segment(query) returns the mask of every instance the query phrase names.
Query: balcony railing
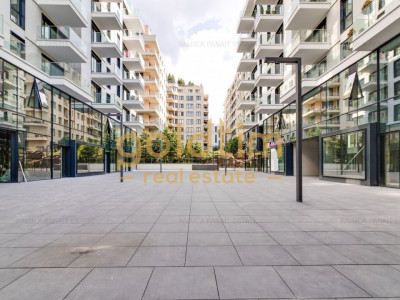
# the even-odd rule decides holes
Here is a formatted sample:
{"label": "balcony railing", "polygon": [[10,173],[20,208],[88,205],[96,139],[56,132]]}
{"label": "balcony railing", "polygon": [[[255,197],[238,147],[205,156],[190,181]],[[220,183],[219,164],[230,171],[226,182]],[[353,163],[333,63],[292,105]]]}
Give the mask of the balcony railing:
{"label": "balcony railing", "polygon": [[122,72],[120,68],[119,68],[117,64],[111,64],[104,62],[97,62],[92,68],[92,73],[95,74],[114,74],[118,76],[120,78],[122,78]]}
{"label": "balcony railing", "polygon": [[130,95],[125,95],[124,97],[124,101],[137,101],[141,103],[145,102],[143,101],[143,97],[140,95],[128,94]]}
{"label": "balcony railing", "polygon": [[283,45],[284,40],[283,38],[283,34],[279,34],[274,33],[270,34],[261,34],[258,36],[255,48],[258,48],[259,46],[266,45]]}
{"label": "balcony railing", "polygon": [[40,26],[38,30],[38,35],[37,39],[40,40],[56,41],[58,40],[71,42],[81,53],[87,56],[88,52],[88,48],[87,46],[78,35],[71,27],[67,26]]}
{"label": "balcony railing", "polygon": [[293,37],[290,43],[286,49],[286,54],[287,56],[292,53],[292,52],[299,44],[304,43],[329,43],[330,41],[330,37],[327,30],[325,29],[314,29],[312,30],[299,30],[295,32]]}
{"label": "balcony railing", "polygon": [[144,83],[143,78],[140,73],[132,72],[125,72],[127,71],[123,72],[123,80],[136,80],[143,81]]}
{"label": "balcony railing", "polygon": [[123,36],[126,37],[142,37],[143,35],[143,33],[130,31],[130,30],[125,29],[124,31],[123,29]]}
{"label": "balcony railing", "polygon": [[143,117],[140,115],[134,116],[130,114],[126,114],[125,116],[125,120],[123,120],[127,123],[137,123],[135,122],[142,124],[144,124]]}
{"label": "balcony railing", "polygon": [[21,42],[14,40],[6,40],[4,43],[4,45],[5,49],[23,59],[27,58],[26,57],[25,44],[24,44]]}
{"label": "balcony railing", "polygon": [[282,16],[284,11],[283,9],[283,5],[259,5],[257,9],[256,20],[258,20],[261,16],[280,15]]}
{"label": "balcony railing", "polygon": [[3,35],[4,32],[2,31],[4,31],[3,26],[3,16],[4,15],[0,14],[0,35]]}
{"label": "balcony railing", "polygon": [[121,11],[116,4],[103,2],[92,2],[92,13],[115,13],[118,19],[121,20],[122,16]]}
{"label": "balcony railing", "polygon": [[264,64],[259,65],[255,73],[254,74],[254,78],[257,79],[258,79],[260,75],[283,75],[283,66],[280,64],[262,63]]}
{"label": "balcony railing", "polygon": [[120,45],[120,41],[117,37],[117,40],[115,41],[107,35],[105,33],[101,32],[94,32],[93,30],[92,35],[92,43],[114,43],[118,46]]}
{"label": "balcony railing", "polygon": [[373,0],[368,6],[363,9],[360,15],[355,18],[353,27],[354,31],[354,38],[356,38],[366,30],[371,27],[380,19],[386,14],[393,10],[399,4],[398,0],[384,0],[386,1],[378,0]]}
{"label": "balcony railing", "polygon": [[256,37],[256,33],[254,32],[252,33],[243,33],[239,34],[238,39],[239,43],[242,39],[249,39],[254,38]]}
{"label": "balcony railing", "polygon": [[84,18],[87,22],[89,18],[89,14],[84,5],[82,1],[78,0],[70,0],[71,2]]}
{"label": "balcony railing", "polygon": [[144,61],[142,56],[141,53],[135,51],[131,51],[125,50],[123,52],[123,58],[130,58],[134,59],[135,58],[139,59],[139,60],[144,66]]}
{"label": "balcony railing", "polygon": [[285,24],[289,20],[293,13],[300,4],[301,3],[309,4],[322,3],[330,3],[330,0],[294,0],[286,13],[285,20]]}
{"label": "balcony railing", "polygon": [[278,94],[271,94],[269,95],[265,95],[259,96],[255,98],[256,102],[255,103],[256,107],[260,106],[261,105],[276,105],[280,104],[280,95]]}
{"label": "balcony railing", "polygon": [[122,103],[120,98],[116,95],[114,94],[100,93],[96,93],[92,96],[94,96],[94,102],[98,104],[113,104],[119,106],[117,107],[122,107]]}

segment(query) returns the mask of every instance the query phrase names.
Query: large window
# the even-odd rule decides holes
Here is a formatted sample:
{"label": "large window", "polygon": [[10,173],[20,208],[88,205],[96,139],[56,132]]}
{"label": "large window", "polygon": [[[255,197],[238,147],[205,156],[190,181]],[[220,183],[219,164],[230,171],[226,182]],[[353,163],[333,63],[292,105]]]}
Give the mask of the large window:
{"label": "large window", "polygon": [[341,32],[342,32],[348,28],[353,22],[353,1],[351,0],[341,0]]}
{"label": "large window", "polygon": [[327,137],[323,139],[323,176],[357,179],[365,179],[365,168],[366,150],[365,131],[356,131],[358,132],[353,132]]}
{"label": "large window", "polygon": [[97,146],[82,144],[77,145],[77,174],[88,173],[93,173],[104,172],[104,148]]}
{"label": "large window", "polygon": [[11,6],[11,10],[10,15],[11,20],[22,28],[25,29],[25,0],[11,0],[10,2]]}

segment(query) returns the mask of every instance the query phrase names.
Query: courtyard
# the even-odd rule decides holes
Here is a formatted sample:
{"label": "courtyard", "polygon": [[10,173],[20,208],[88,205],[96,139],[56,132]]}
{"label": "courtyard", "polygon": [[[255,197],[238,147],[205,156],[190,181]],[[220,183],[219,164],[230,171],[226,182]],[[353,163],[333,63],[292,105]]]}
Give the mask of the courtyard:
{"label": "courtyard", "polygon": [[190,179],[191,172],[184,171],[182,182],[172,184],[165,181],[144,180],[145,171],[128,172],[124,183],[119,183],[119,174],[1,185],[0,230],[0,299],[195,299],[362,298],[400,298],[400,190],[328,182],[308,177],[304,178],[304,203],[295,202],[295,177],[272,177],[262,173],[255,173],[252,182],[233,183],[194,181]]}

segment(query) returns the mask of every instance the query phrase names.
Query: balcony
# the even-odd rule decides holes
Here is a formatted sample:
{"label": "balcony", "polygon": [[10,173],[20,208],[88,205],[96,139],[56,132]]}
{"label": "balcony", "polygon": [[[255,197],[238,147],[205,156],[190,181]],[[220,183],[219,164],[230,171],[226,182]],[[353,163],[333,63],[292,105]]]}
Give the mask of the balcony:
{"label": "balcony", "polygon": [[123,30],[123,42],[125,46],[126,46],[128,50],[133,51],[143,52],[145,50],[145,46],[143,38],[143,34],[139,32],[135,32],[127,30]]}
{"label": "balcony", "polygon": [[242,124],[242,126],[241,126],[243,130],[248,130],[256,126],[257,126],[258,122],[257,121],[256,115],[247,115],[249,116],[244,116],[238,119],[238,124]]}
{"label": "balcony", "polygon": [[307,29],[312,29],[316,27],[322,20],[331,8],[330,0],[294,0],[286,14],[285,21],[285,26],[286,30]]}
{"label": "balcony", "polygon": [[122,56],[121,50],[121,44],[120,40],[114,41],[112,39],[102,32],[92,32],[92,48],[99,57],[106,58],[118,58]]}
{"label": "balcony", "polygon": [[255,5],[273,5],[277,3],[277,0],[255,0]]}
{"label": "balcony", "polygon": [[263,59],[266,57],[279,57],[282,53],[284,49],[284,45],[283,34],[278,34],[272,33],[274,34],[260,34],[257,39],[257,42],[255,46],[255,58],[258,59]]}
{"label": "balcony", "polygon": [[83,3],[79,0],[56,0],[58,1],[50,0],[35,0],[40,9],[50,18],[54,20],[57,20],[57,24],[64,26],[83,27],[87,27],[90,20],[90,16]]}
{"label": "balcony", "polygon": [[40,64],[41,70],[51,78],[50,84],[55,87],[61,90],[78,99],[82,100],[82,95],[81,91],[85,91],[84,97],[85,102],[92,101],[91,88],[91,84],[90,80],[86,80],[82,75],[71,66],[65,63],[61,63],[42,61],[41,59]]}
{"label": "balcony", "polygon": [[354,31],[353,42],[355,51],[371,51],[377,48],[389,40],[395,37],[399,33],[400,23],[400,2],[397,0],[390,0],[380,1],[374,0],[355,18],[353,27]]}
{"label": "balcony", "polygon": [[130,71],[139,71],[143,72],[145,69],[145,65],[144,60],[142,56],[139,52],[129,51],[124,51],[123,54],[123,63],[126,68]]}
{"label": "balcony", "polygon": [[248,53],[253,51],[255,45],[257,40],[256,38],[256,34],[254,33],[250,34],[241,34],[239,37],[239,42],[237,50],[238,53]]}
{"label": "balcony", "polygon": [[372,73],[377,71],[377,54],[378,53],[374,52],[369,55],[360,61],[358,63],[358,72],[363,73]]}
{"label": "balcony", "polygon": [[143,99],[147,102],[145,103],[152,103],[157,104],[161,103],[161,99],[162,99],[161,95],[158,93],[149,93],[145,94],[142,94]]}
{"label": "balcony", "polygon": [[255,74],[255,86],[260,87],[276,87],[280,85],[283,81],[284,76],[283,75],[283,65],[277,64],[267,64],[263,63],[265,64],[260,65],[257,70]]}
{"label": "balcony", "polygon": [[92,105],[93,107],[101,112],[106,114],[109,113],[121,113],[122,111],[122,104],[121,100],[118,96],[114,94],[102,93],[97,93],[95,94],[94,95],[94,102]]}
{"label": "balcony", "polygon": [[56,60],[69,63],[83,63],[87,61],[88,53],[88,49],[86,45],[72,28],[67,26],[62,26],[58,27],[54,26],[39,26],[38,31],[36,45],[46,52]]}
{"label": "balcony", "polygon": [[127,9],[124,10],[123,21],[127,29],[136,32],[144,32],[145,30],[144,26],[140,17],[140,16],[133,14]]}
{"label": "balcony", "polygon": [[160,131],[164,129],[161,125],[160,121],[158,119],[154,119],[152,120],[148,120],[144,121],[144,124],[146,128]]}
{"label": "balcony", "polygon": [[125,116],[124,125],[125,125],[130,128],[136,130],[143,130],[145,127],[143,119],[143,117],[139,115],[138,116],[134,116],[131,114]]}
{"label": "balcony", "polygon": [[309,117],[307,118],[312,117],[318,115],[319,115],[324,111],[327,109],[324,109],[316,107],[310,107],[308,108],[304,108],[303,111],[303,116],[304,118]]}
{"label": "balcony", "polygon": [[255,16],[253,12],[249,11],[250,12],[246,12],[240,17],[237,32],[238,34],[243,33],[248,33],[253,31],[254,29]]}
{"label": "balcony", "polygon": [[120,10],[117,4],[112,3],[96,2],[92,2],[92,12],[91,16],[93,21],[100,30],[122,30],[122,15]]}
{"label": "balcony", "polygon": [[138,90],[143,91],[144,89],[144,81],[140,73],[128,72],[124,72],[123,75],[123,85],[129,90]]}
{"label": "balcony", "polygon": [[[370,93],[376,91],[377,89],[377,77],[376,72],[374,73],[370,74],[366,74],[368,75],[361,79],[360,78],[360,83],[363,91],[366,91]],[[384,86],[386,80],[384,79],[386,78],[380,78],[380,84]]]}
{"label": "balcony", "polygon": [[287,57],[302,57],[302,64],[314,64],[326,55],[329,51],[331,47],[330,41],[330,37],[326,29],[316,29],[314,30],[300,30],[295,33],[290,44],[289,44],[285,50]]}
{"label": "balcony", "polygon": [[241,95],[238,100],[236,109],[239,110],[253,110],[255,107],[255,96],[253,95],[249,95],[246,97],[243,95]]}
{"label": "balcony", "polygon": [[276,32],[283,23],[283,5],[271,5],[269,6],[258,6],[256,18],[255,23],[255,32]]}
{"label": "balcony", "polygon": [[122,85],[122,73],[120,68],[115,64],[109,64],[105,62],[99,62],[92,66],[92,81],[101,86],[104,85]]}
{"label": "balcony", "polygon": [[124,99],[123,100],[123,106],[129,109],[139,110],[143,110],[144,108],[144,104],[143,97],[140,95],[133,95],[129,94],[131,95],[125,95]]}
{"label": "balcony", "polygon": [[239,65],[237,71],[238,72],[250,72],[254,70],[254,69],[257,65],[257,59],[255,59],[254,54],[250,53],[245,53],[239,63]]}
{"label": "balcony", "polygon": [[280,110],[284,105],[280,103],[280,98],[279,94],[271,94],[269,95],[263,95],[259,97],[256,98],[256,105],[255,103],[256,108],[255,113],[258,114],[272,114]]}
{"label": "balcony", "polygon": [[251,91],[254,89],[254,85],[255,81],[254,78],[254,74],[247,72],[249,73],[241,73],[236,83],[238,92],[239,91]]}

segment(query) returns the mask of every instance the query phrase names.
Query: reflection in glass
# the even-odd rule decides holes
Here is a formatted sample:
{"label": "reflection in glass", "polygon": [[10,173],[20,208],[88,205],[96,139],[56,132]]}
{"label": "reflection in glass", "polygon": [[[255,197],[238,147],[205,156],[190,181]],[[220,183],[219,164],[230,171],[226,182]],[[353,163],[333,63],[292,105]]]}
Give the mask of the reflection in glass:
{"label": "reflection in glass", "polygon": [[384,148],[385,146],[384,153],[384,185],[388,187],[400,188],[400,132],[393,132],[395,133],[386,134],[384,138]]}
{"label": "reflection in glass", "polygon": [[82,144],[77,144],[77,174],[88,173],[93,173],[104,172],[104,147]]}

